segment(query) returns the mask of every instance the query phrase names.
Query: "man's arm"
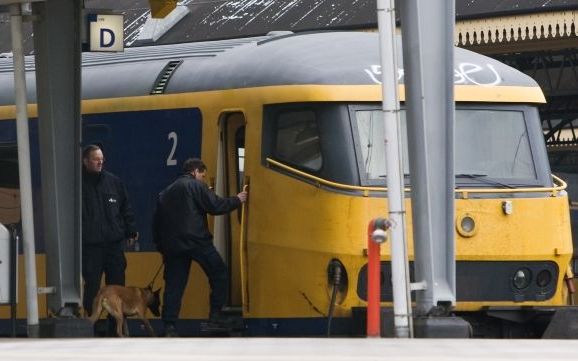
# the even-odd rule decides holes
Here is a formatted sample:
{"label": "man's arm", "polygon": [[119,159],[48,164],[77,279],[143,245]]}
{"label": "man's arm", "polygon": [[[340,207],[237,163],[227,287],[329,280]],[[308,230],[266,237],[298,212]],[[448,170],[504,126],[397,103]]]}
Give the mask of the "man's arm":
{"label": "man's arm", "polygon": [[212,215],[220,215],[228,213],[237,208],[247,199],[247,192],[244,190],[236,196],[223,198],[216,195],[213,191],[209,190],[208,186],[200,182],[194,182],[192,186],[195,199],[204,211]]}
{"label": "man's arm", "polygon": [[120,213],[122,218],[124,222],[125,230],[125,236],[127,239],[129,246],[132,246],[139,237],[139,233],[136,229],[135,218],[134,213],[129,201],[127,189],[121,181],[119,185],[122,196],[122,201],[120,207]]}

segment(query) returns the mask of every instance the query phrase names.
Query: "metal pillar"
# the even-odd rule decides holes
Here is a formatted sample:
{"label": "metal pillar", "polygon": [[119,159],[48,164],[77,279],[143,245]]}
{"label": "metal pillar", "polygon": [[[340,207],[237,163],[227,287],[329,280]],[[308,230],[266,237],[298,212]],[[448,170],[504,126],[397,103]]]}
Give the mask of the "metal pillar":
{"label": "metal pillar", "polygon": [[21,4],[11,4],[10,9],[10,16],[13,48],[14,80],[17,133],[20,190],[25,267],[28,337],[39,337],[39,325],[36,266],[36,260],[33,210],[31,176],[28,120],[26,87],[22,30],[22,13]]}
{"label": "metal pillar", "polygon": [[37,19],[34,23],[34,40],[36,52],[36,70],[39,128],[39,137],[42,183],[44,225],[46,248],[47,285],[50,292],[47,298],[48,307],[54,315],[71,316],[81,304],[81,240],[80,147],[80,80],[81,56],[80,27],[82,1],[64,0],[52,0],[33,4],[33,12]]}
{"label": "metal pillar", "polygon": [[454,0],[406,0],[398,2],[402,29],[407,116],[412,194],[413,233],[415,256],[415,279],[422,287],[416,287],[416,311],[418,316],[425,316],[449,310],[455,303],[455,246],[453,221],[454,217],[454,141],[453,44],[455,13]]}
{"label": "metal pillar", "polygon": [[377,6],[382,76],[382,101],[383,117],[385,125],[385,144],[389,218],[392,224],[391,231],[391,253],[394,321],[395,333],[396,337],[412,337],[411,305],[409,290],[409,277],[407,245],[405,233],[404,182],[403,168],[401,158],[401,133],[399,115],[400,108],[398,94],[398,73],[395,37],[395,25],[394,0],[377,0]]}

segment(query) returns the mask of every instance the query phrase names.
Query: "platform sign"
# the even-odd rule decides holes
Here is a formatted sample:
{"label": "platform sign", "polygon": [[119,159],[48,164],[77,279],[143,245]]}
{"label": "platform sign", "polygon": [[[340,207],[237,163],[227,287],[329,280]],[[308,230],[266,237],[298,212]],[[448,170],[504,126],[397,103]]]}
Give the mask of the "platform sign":
{"label": "platform sign", "polygon": [[108,15],[93,14],[88,15],[90,44],[90,51],[111,52],[120,52],[124,50],[124,22],[123,15]]}

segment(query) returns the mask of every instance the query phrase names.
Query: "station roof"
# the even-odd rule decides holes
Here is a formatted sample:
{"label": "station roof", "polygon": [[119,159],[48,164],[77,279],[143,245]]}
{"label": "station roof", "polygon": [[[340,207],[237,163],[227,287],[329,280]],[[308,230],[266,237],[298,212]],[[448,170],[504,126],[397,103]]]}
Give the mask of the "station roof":
{"label": "station roof", "polygon": [[[218,1],[196,0],[183,0],[178,3],[191,11],[153,44],[165,44],[263,35],[270,31],[281,30],[300,31],[326,29],[376,29],[376,0],[224,0]],[[576,35],[575,19],[578,15],[578,0],[456,0],[456,44],[469,47],[488,47],[523,41],[538,41],[537,48],[543,47],[541,40],[548,39],[564,40]],[[125,37],[127,45],[133,45],[150,15],[148,0],[84,0],[85,9],[112,9],[125,15]],[[3,12],[0,16],[0,54],[11,52],[9,16]],[[29,54],[33,48],[30,24],[26,24],[25,48]],[[567,42],[554,45],[559,47],[568,46]],[[485,49],[485,54],[492,49]]]}
{"label": "station roof", "polygon": [[[380,63],[378,34],[366,32],[334,31],[286,33],[271,33],[267,36],[224,40],[127,48],[123,53],[84,53],[82,71],[82,99],[95,99],[149,95],[155,88],[158,80],[170,76],[163,93],[175,93],[285,85],[379,85],[381,73],[377,67]],[[465,92],[456,90],[456,101],[510,101],[541,102],[544,98],[536,82],[530,77],[493,59],[464,49],[455,48],[455,86],[480,86],[486,89],[491,88],[489,98],[482,95],[475,98],[464,96]],[[0,106],[14,104],[12,63],[9,59],[0,59]],[[34,57],[28,56],[26,60],[28,100],[35,102]],[[499,93],[512,87],[526,95],[515,100]],[[402,64],[402,50],[398,49],[398,64]],[[402,75],[399,80],[403,84],[406,78]]]}
{"label": "station roof", "polygon": [[576,35],[578,15],[578,0],[537,0],[531,1],[479,0],[461,1],[456,2],[457,18],[455,33],[455,44],[486,54],[526,52],[531,51],[557,50],[576,47]]}

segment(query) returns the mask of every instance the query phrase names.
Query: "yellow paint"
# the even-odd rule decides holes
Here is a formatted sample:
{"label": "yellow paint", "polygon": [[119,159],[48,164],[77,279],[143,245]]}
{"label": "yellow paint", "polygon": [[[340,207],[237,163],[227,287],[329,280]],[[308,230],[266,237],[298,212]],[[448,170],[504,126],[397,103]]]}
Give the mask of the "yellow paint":
{"label": "yellow paint", "polygon": [[[16,315],[17,318],[26,318],[26,311],[27,307],[25,282],[24,263],[24,259],[21,254],[18,258],[18,273],[17,296],[18,303],[16,309],[17,310]],[[42,272],[45,268],[45,255],[39,255],[36,257],[37,279],[38,287],[46,287],[46,278],[44,272]],[[40,318],[45,318],[48,313],[46,302],[46,295],[38,295],[38,310]],[[0,318],[5,319],[10,319],[10,309],[9,305],[0,305]]]}
{"label": "yellow paint", "polygon": [[[366,226],[371,218],[387,215],[387,202],[382,198],[355,197],[326,191],[263,167],[251,170],[253,191],[250,205],[249,234],[250,287],[251,295],[251,317],[316,317],[321,316],[311,305],[326,312],[329,306],[329,295],[326,291],[327,280],[326,269],[329,261],[336,256],[346,265],[349,278],[349,289],[347,297],[337,310],[337,315],[348,315],[351,307],[366,305],[356,295],[358,272],[367,261],[362,252],[367,246]],[[504,198],[456,200],[456,216],[467,213],[476,219],[477,233],[465,239],[455,232],[457,260],[464,261],[549,260],[557,263],[562,276],[571,258],[572,250],[567,196],[520,199],[511,199],[515,210],[514,214],[506,216],[500,207]],[[522,305],[563,305],[567,302],[561,276],[558,280],[558,290],[552,299],[545,302],[529,302]],[[457,310],[478,310],[489,303],[458,303]],[[411,212],[408,212],[407,225],[410,258],[413,257]],[[383,260],[389,260],[389,244],[382,248]],[[497,302],[492,305],[519,306],[523,303]],[[406,209],[411,210],[410,201],[406,199]],[[554,256],[554,248],[558,248],[559,256]],[[257,193],[256,189],[265,189],[269,191]]]}

